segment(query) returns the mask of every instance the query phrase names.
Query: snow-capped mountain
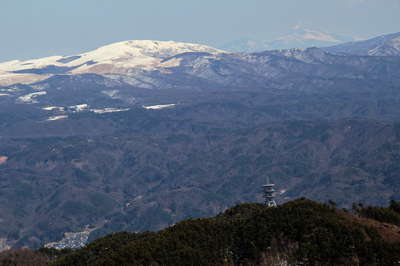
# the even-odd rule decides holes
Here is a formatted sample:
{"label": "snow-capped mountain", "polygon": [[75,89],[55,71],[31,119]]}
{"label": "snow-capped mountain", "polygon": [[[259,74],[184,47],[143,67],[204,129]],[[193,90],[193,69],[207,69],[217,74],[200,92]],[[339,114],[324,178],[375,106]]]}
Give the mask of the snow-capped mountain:
{"label": "snow-capped mountain", "polygon": [[[186,86],[192,87],[195,78],[197,86],[201,84],[209,86],[210,82],[225,85],[240,82],[241,76],[233,75],[232,69],[235,65],[235,71],[246,72],[246,75],[251,75],[252,71],[258,71],[267,67],[271,67],[268,63],[258,64],[253,63],[260,60],[259,56],[250,54],[229,52],[204,45],[169,41],[154,41],[143,40],[139,41],[127,41],[111,44],[86,53],[69,56],[55,56],[23,61],[17,60],[0,63],[0,86],[7,86],[15,84],[31,84],[46,80],[55,75],[97,74],[116,82],[123,82],[135,87],[148,88],[172,88]],[[315,61],[315,54],[319,54],[324,57],[324,51],[333,54],[380,55],[400,55],[400,33],[380,37],[365,41],[347,43],[318,50],[308,50],[306,54],[299,50],[288,49],[274,54],[297,59],[304,57],[310,57],[308,53],[313,52],[311,60]],[[261,50],[290,47],[306,47],[339,43],[345,41],[345,38],[317,31],[296,28],[294,34],[279,38],[261,47]],[[278,73],[278,69],[273,68],[268,72],[262,74],[266,77],[272,77]],[[258,50],[257,45],[251,42],[252,50]],[[8,93],[0,91],[3,95]]]}
{"label": "snow-capped mountain", "polygon": [[358,55],[381,56],[396,56],[400,55],[400,32],[398,33],[390,34],[381,36],[371,39],[363,41],[352,42],[325,48],[325,50],[331,53],[342,55]]}
{"label": "snow-capped mountain", "polygon": [[[90,80],[94,83],[103,85],[107,88],[128,85],[133,87],[147,89],[164,89],[230,86],[229,87],[265,86],[266,82],[270,82],[286,75],[291,75],[299,69],[299,76],[309,70],[309,74],[315,75],[313,66],[301,64],[321,64],[321,68],[318,73],[329,66],[337,64],[346,64],[352,60],[332,55],[341,47],[347,47],[349,52],[356,47],[366,47],[367,55],[395,55],[399,47],[399,33],[362,42],[358,42],[322,49],[317,48],[301,49],[276,50],[259,53],[231,53],[204,45],[169,41],[127,41],[111,44],[86,53],[70,56],[56,56],[24,61],[15,60],[0,64],[0,86],[9,86],[0,90],[1,96],[5,97],[12,94],[23,102],[34,102],[37,97],[47,98],[44,88],[48,87],[54,91],[54,80],[49,79],[54,76],[63,75],[70,76],[72,80]],[[311,30],[303,32],[302,39],[336,42],[340,42],[337,38]],[[122,99],[132,101],[131,97],[123,96],[126,90],[116,93],[114,89],[103,93],[114,99]],[[23,94],[18,94],[16,89],[10,85],[17,84],[33,84],[33,89]],[[332,72],[330,68],[320,75],[342,74],[346,77],[353,72],[343,72],[339,69]],[[288,37],[283,41],[292,39]]]}
{"label": "snow-capped mountain", "polygon": [[56,74],[81,74],[85,73],[106,74],[116,74],[131,73],[140,70],[152,70],[163,69],[179,65],[179,59],[173,60],[165,60],[178,54],[189,53],[206,53],[212,55],[223,53],[223,51],[207,46],[198,44],[169,41],[160,41],[138,40],[120,42],[105,46],[89,52],[72,56],[55,56],[38,59],[23,61],[16,60],[3,63],[0,63],[0,85],[6,85],[18,83],[22,83],[26,84],[35,82],[46,79]]}
{"label": "snow-capped mountain", "polygon": [[327,33],[327,32],[309,29],[304,29],[299,27],[295,27],[289,34],[282,36],[276,38],[271,40],[260,40],[248,39],[236,40],[226,44],[220,46],[220,48],[227,51],[238,52],[257,52],[266,50],[285,49],[298,48],[319,47],[323,47],[330,46],[347,42],[354,41],[354,38],[340,35]]}

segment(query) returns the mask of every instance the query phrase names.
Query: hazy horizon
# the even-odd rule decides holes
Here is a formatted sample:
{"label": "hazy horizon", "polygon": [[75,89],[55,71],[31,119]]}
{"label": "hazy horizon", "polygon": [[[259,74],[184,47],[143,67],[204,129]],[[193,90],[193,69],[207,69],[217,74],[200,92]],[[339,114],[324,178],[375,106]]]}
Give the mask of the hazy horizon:
{"label": "hazy horizon", "polygon": [[288,1],[271,1],[251,0],[244,2],[223,0],[216,2],[209,0],[199,2],[176,0],[166,2],[156,1],[149,1],[138,3],[126,0],[115,2],[103,0],[69,1],[55,1],[49,0],[18,2],[20,1],[4,0],[0,14],[0,27],[2,31],[2,48],[0,52],[0,62],[17,59],[26,59],[57,55],[70,55],[85,52],[107,44],[125,40],[169,40],[200,43],[215,46],[241,39],[250,39],[269,40],[287,34],[295,25],[356,38],[368,38],[399,31],[400,19],[400,0],[340,0],[328,2],[318,0]]}

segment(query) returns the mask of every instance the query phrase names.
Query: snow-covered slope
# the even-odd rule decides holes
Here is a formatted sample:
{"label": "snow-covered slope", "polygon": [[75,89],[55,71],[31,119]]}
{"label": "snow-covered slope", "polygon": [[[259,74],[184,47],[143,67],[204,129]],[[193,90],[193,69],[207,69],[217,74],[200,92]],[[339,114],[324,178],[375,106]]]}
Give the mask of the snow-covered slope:
{"label": "snow-covered slope", "polygon": [[7,85],[17,83],[31,83],[45,79],[55,74],[61,74],[65,73],[74,74],[92,73],[101,74],[120,74],[133,72],[137,70],[151,70],[167,68],[179,65],[179,60],[171,61],[163,64],[163,60],[178,54],[187,53],[205,53],[216,54],[223,53],[223,51],[208,46],[197,44],[168,41],[159,41],[139,40],[137,41],[124,41],[101,47],[93,51],[77,55],[64,57],[62,56],[55,56],[38,59],[23,61],[16,60],[3,63],[0,63],[0,85]]}
{"label": "snow-covered slope", "polygon": [[331,53],[343,55],[358,55],[381,56],[396,56],[400,55],[400,32],[392,34],[380,36],[375,38],[363,41],[353,42],[343,44],[325,48],[325,50]]}

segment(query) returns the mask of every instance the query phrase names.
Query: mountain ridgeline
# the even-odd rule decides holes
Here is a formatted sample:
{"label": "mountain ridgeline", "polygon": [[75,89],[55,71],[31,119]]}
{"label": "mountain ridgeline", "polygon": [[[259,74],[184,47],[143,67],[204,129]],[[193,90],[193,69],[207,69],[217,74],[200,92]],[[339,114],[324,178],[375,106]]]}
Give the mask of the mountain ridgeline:
{"label": "mountain ridgeline", "polygon": [[[152,41],[128,41],[111,45],[80,55],[54,57],[24,61],[13,61],[0,64],[0,249],[11,247],[40,247],[47,243],[60,241],[66,232],[90,232],[89,241],[115,231],[132,231],[159,230],[184,219],[216,215],[238,202],[258,202],[262,201],[261,188],[268,175],[279,189],[278,201],[282,203],[303,196],[320,201],[335,200],[340,207],[350,207],[355,202],[378,205],[400,199],[400,57],[397,51],[398,35],[390,35],[374,41],[349,44],[335,50],[315,48],[267,51],[255,53],[230,53],[203,45]],[[390,49],[390,53],[352,53],[360,45],[369,51]]]}

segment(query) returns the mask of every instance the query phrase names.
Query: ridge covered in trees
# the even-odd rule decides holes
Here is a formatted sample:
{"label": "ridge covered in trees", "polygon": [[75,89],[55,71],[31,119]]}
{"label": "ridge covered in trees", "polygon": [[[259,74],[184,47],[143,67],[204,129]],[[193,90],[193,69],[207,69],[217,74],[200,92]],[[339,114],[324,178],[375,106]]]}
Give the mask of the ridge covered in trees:
{"label": "ridge covered in trees", "polygon": [[[67,250],[59,251],[48,249],[41,249],[34,251],[10,251],[0,254],[0,265],[152,265],[281,265],[285,263],[291,265],[400,265],[400,203],[392,201],[389,207],[365,207],[361,205],[354,205],[352,211],[337,209],[334,203],[325,204],[314,202],[304,198],[289,202],[275,208],[269,208],[262,204],[252,203],[240,204],[227,210],[216,217],[185,220],[159,232],[130,233],[126,232],[115,233],[99,239],[81,249],[75,251]],[[23,264],[30,255],[36,264]]]}

